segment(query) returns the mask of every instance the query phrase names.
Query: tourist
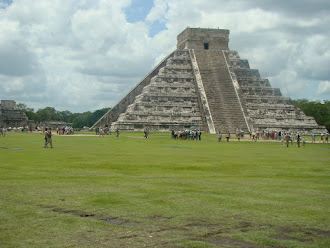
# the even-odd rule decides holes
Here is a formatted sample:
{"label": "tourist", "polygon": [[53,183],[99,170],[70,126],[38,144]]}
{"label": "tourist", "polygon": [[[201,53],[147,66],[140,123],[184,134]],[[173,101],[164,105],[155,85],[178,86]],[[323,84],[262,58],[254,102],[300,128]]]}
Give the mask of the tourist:
{"label": "tourist", "polygon": [[230,133],[231,132],[227,131],[226,136],[226,141],[229,142],[230,137]]}
{"label": "tourist", "polygon": [[304,135],[302,139],[303,143],[303,147],[305,147],[306,141],[306,139]]}
{"label": "tourist", "polygon": [[253,130],[252,135],[252,141],[258,142],[257,141],[257,136],[255,132]]}
{"label": "tourist", "polygon": [[144,131],[145,136],[144,134],[144,136],[146,139],[149,138],[148,134],[148,130],[146,128]]}
{"label": "tourist", "polygon": [[47,141],[50,145],[52,149],[53,147],[52,140],[52,136],[51,129],[50,127],[47,133]]}
{"label": "tourist", "polygon": [[328,143],[328,138],[329,134],[330,133],[326,132],[325,137],[325,142]]}
{"label": "tourist", "polygon": [[2,127],[0,129],[0,136],[5,136],[6,134],[6,129]]}
{"label": "tourist", "polygon": [[287,131],[285,138],[287,148],[288,146],[289,148],[289,143],[291,139],[291,137]]}
{"label": "tourist", "polygon": [[201,135],[202,133],[199,129],[198,132],[198,138],[200,142],[201,140]]}
{"label": "tourist", "polygon": [[119,128],[117,128],[116,133],[117,133],[116,137],[119,137]]}
{"label": "tourist", "polygon": [[320,137],[321,137],[320,143],[324,143],[323,138],[324,134],[322,132]]}
{"label": "tourist", "polygon": [[222,137],[222,135],[221,131],[219,131],[218,136],[218,142],[220,142]]}
{"label": "tourist", "polygon": [[103,138],[104,136],[104,129],[101,127],[99,127],[99,133]]}
{"label": "tourist", "polygon": [[293,132],[291,132],[290,137],[291,142],[291,146],[293,146],[294,137]]}
{"label": "tourist", "polygon": [[45,131],[46,140],[45,147],[49,148],[48,147],[48,145],[49,143],[52,149],[53,147],[52,140],[52,136],[51,129],[50,127],[46,132],[46,128]]}
{"label": "tourist", "polygon": [[44,148],[48,148],[48,139],[47,132],[47,128],[45,128],[44,134],[44,138],[45,142],[43,146]]}
{"label": "tourist", "polygon": [[299,132],[298,131],[296,136],[297,142],[297,146],[300,147],[300,143],[301,139]]}
{"label": "tourist", "polygon": [[312,143],[315,143],[315,134],[313,132],[311,135],[312,139]]}
{"label": "tourist", "polygon": [[285,137],[283,130],[281,133],[281,146],[284,147]]}
{"label": "tourist", "polygon": [[259,135],[260,133],[258,129],[255,133],[255,142],[259,139]]}

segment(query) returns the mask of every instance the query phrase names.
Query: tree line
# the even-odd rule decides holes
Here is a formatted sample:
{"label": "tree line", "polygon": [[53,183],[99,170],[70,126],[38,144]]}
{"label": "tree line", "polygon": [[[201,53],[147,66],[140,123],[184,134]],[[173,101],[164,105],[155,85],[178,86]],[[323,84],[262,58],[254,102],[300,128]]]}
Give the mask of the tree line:
{"label": "tree line", "polygon": [[105,108],[91,112],[89,111],[81,113],[73,113],[67,110],[65,111],[58,111],[52,107],[47,107],[42,109],[38,109],[35,113],[34,109],[26,107],[26,104],[21,103],[17,104],[17,109],[24,111],[29,120],[32,120],[36,122],[53,121],[60,121],[68,123],[72,123],[72,128],[82,128],[85,126],[90,127],[106,113],[110,108]]}
{"label": "tree line", "polygon": [[[28,108],[25,104],[19,103],[16,108],[23,110],[27,116],[29,120],[33,120],[37,122],[48,121],[62,121],[68,123],[72,123],[72,128],[82,128],[85,126],[90,127],[106,113],[110,108],[105,108],[91,112],[90,111],[82,113],[73,113],[69,111],[58,111],[51,107],[47,107],[43,109],[38,109],[35,113],[34,109]],[[292,101],[294,106],[303,110],[304,113],[308,116],[313,116],[318,124],[325,126],[330,131],[330,101],[325,100],[322,104],[321,101],[309,101],[306,99],[298,99]]]}
{"label": "tree line", "polygon": [[330,101],[326,100],[322,103],[320,102],[322,101],[309,101],[306,99],[296,99],[298,100],[293,100],[293,105],[297,108],[298,108],[302,109],[304,113],[308,116],[310,116],[314,117],[316,121],[319,125],[326,126],[327,130],[330,130]]}

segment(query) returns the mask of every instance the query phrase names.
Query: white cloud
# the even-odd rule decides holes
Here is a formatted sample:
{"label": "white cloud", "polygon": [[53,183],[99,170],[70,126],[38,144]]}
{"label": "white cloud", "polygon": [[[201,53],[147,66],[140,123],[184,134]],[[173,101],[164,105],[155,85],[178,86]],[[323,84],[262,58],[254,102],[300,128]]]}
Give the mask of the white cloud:
{"label": "white cloud", "polygon": [[[175,49],[177,35],[188,26],[231,29],[229,48],[238,51],[242,58],[249,60],[251,67],[259,69],[261,76],[269,78],[273,87],[279,87],[284,95],[294,98],[302,96],[312,99],[328,98],[330,49],[329,44],[330,32],[328,28],[330,22],[328,1],[317,0],[317,4],[313,5],[309,1],[289,3],[255,0],[211,0],[206,2],[202,0],[154,0],[154,5],[145,17],[134,23],[128,22],[126,10],[135,0],[72,0],[40,1],[16,0],[11,5],[0,8],[0,99],[13,99],[35,109],[50,106],[60,110],[79,112],[113,106],[130,90],[160,61]],[[158,22],[165,23],[165,28],[151,37],[150,32],[151,26]]]}
{"label": "white cloud", "polygon": [[146,18],[146,21],[151,23],[155,21],[165,21],[165,18],[164,18],[167,12],[167,8],[168,8],[166,1],[160,0],[154,0],[154,5],[149,13]]}
{"label": "white cloud", "polygon": [[325,99],[330,99],[330,81],[322,81],[319,83],[318,90],[318,94],[323,95],[327,98]]}

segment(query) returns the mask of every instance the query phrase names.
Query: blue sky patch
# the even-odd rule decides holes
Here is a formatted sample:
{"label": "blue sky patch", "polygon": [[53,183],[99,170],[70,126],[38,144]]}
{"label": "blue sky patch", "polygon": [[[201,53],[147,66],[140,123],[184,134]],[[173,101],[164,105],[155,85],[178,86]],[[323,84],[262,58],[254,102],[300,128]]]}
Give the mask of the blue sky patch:
{"label": "blue sky patch", "polygon": [[[140,21],[144,22],[147,16],[150,12],[154,4],[153,5],[153,0],[132,0],[131,4],[125,11],[126,16],[126,20],[130,23],[135,23]],[[166,23],[161,21],[156,21],[152,23],[151,23],[149,27],[149,37],[153,37],[161,31],[166,29]]]}
{"label": "blue sky patch", "polygon": [[166,24],[165,22],[155,21],[155,22],[151,24],[149,31],[150,38],[151,37],[153,37],[161,31],[166,29]]}
{"label": "blue sky patch", "polygon": [[140,21],[144,21],[146,17],[149,13],[153,6],[153,0],[132,0],[132,2],[130,6],[125,10],[127,22],[134,23]]}
{"label": "blue sky patch", "polygon": [[11,5],[13,1],[11,0],[0,0],[0,8],[6,9],[4,8],[6,8],[10,5]]}

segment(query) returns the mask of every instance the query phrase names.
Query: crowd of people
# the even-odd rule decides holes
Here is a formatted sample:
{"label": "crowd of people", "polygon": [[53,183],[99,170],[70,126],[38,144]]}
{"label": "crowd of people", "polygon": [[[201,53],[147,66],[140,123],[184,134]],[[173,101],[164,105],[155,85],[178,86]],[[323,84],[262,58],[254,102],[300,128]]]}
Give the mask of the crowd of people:
{"label": "crowd of people", "polygon": [[[101,128],[103,127],[96,127],[95,130],[95,134],[98,135],[102,136],[107,135],[112,135],[112,131],[111,128],[107,127]],[[116,130],[116,137],[119,137],[120,132],[118,128]]]}
{"label": "crowd of people", "polygon": [[[264,130],[261,132],[258,130],[249,133],[250,139],[255,142],[261,138],[264,140],[268,140],[281,141],[281,145],[284,146],[285,143],[287,147],[294,145],[292,144],[296,142],[298,147],[305,147],[306,141],[306,137],[298,132],[295,135],[293,132],[283,131],[274,131]],[[201,141],[201,137],[202,133],[199,129],[188,129],[176,131],[171,130],[171,136],[173,139],[188,140],[197,140]],[[53,148],[52,141],[52,137],[51,128],[47,129],[47,127],[44,132],[44,136],[45,142],[44,147],[47,148],[49,143],[52,149]],[[107,127],[102,128],[95,128],[96,135],[111,135],[111,128]],[[73,134],[73,128],[62,127],[57,129],[57,133],[60,135],[67,134]],[[320,142],[323,143],[328,143],[329,132],[320,134],[321,139]],[[239,142],[244,137],[244,131],[236,129],[236,134],[235,136]],[[230,131],[225,131],[226,142],[229,142],[231,135]],[[219,143],[222,139],[222,132],[218,130],[217,137]],[[145,128],[144,133],[144,138],[149,138],[149,130]],[[316,143],[316,136],[313,132],[311,135],[312,143]],[[116,137],[119,137],[119,129],[116,129]]]}
{"label": "crowd of people", "polygon": [[[250,140],[254,141],[255,142],[260,139],[267,140],[281,141],[283,147],[285,142],[286,143],[287,147],[294,142],[297,142],[297,146],[299,147],[303,146],[304,147],[306,143],[306,137],[299,132],[295,133],[291,131],[292,132],[284,131],[275,131],[263,130],[261,133],[258,129],[257,131],[253,131],[249,133],[250,135]],[[328,143],[329,133],[327,132],[325,133],[321,133],[320,136],[320,143]],[[241,140],[240,139],[244,137],[244,131],[236,131],[236,136],[238,140],[239,141]],[[311,143],[315,143],[316,141],[316,136],[313,132],[311,135]],[[229,142],[231,135],[229,131],[225,132],[226,137],[226,141]],[[217,135],[218,141],[219,143],[222,139],[222,134],[220,130]]]}
{"label": "crowd of people", "polygon": [[[281,141],[282,146],[291,144],[291,147],[295,141],[298,147],[305,146],[307,138],[299,132],[295,133],[291,131],[290,132],[286,131],[277,131],[263,130],[262,132],[258,131],[260,130],[254,131],[249,132],[250,140],[256,142],[259,140],[266,140]],[[191,140],[201,140],[201,130],[190,130],[186,129],[188,130],[184,130],[176,131],[172,130],[171,135],[172,139]],[[223,134],[220,130],[217,133],[217,138],[218,142],[222,142],[222,136],[226,137],[226,142],[229,142],[232,136],[231,131],[227,131]],[[320,143],[328,143],[329,133],[328,132],[320,134]],[[235,134],[234,132],[235,137],[239,142],[244,136],[244,131],[237,129]],[[316,143],[316,136],[313,132],[311,135],[311,143]]]}
{"label": "crowd of people", "polygon": [[[286,146],[289,147],[289,145],[293,146],[293,143],[296,143],[298,147],[304,147],[306,143],[306,136],[302,133],[298,132],[286,131],[269,130],[257,131],[252,130],[252,131],[248,133],[251,141],[256,142],[259,140],[265,140],[280,141],[282,146]],[[171,136],[173,139],[188,140],[201,140],[202,132],[198,129],[187,129],[183,130],[175,131],[173,129],[171,132]],[[53,148],[52,139],[53,135],[50,128],[43,128],[38,126],[33,129],[32,126],[25,126],[14,130],[19,130],[23,132],[43,132],[45,142],[43,147],[48,148],[48,143],[52,149]],[[57,135],[71,135],[75,133],[72,127],[65,126],[56,128]],[[95,128],[96,135],[111,135],[111,128],[107,127],[101,128]],[[224,134],[220,131],[218,131],[217,136],[218,143],[222,141],[222,135],[226,137],[226,142],[230,142],[231,135],[230,131],[226,131]],[[328,143],[329,139],[329,132],[319,134],[320,138],[319,143]],[[244,131],[242,130],[236,129],[235,137],[239,142],[244,136]],[[316,143],[317,137],[316,133],[311,133],[311,143]],[[0,130],[0,136],[5,136],[8,129],[1,127]],[[145,128],[144,133],[144,138],[149,138],[149,130]],[[119,129],[116,129],[116,137],[119,137]],[[8,130],[12,131],[13,129]]]}
{"label": "crowd of people", "polygon": [[57,134],[60,135],[73,135],[74,133],[74,129],[72,127],[64,126],[62,127],[58,127],[57,130]]}
{"label": "crowd of people", "polygon": [[[44,133],[44,132],[47,128],[49,131],[49,127],[37,126],[36,127],[30,126],[25,126],[21,127],[15,128],[8,127],[10,128],[0,128],[0,135],[5,134],[6,131],[12,132],[10,131],[19,131],[27,133],[27,132],[31,132]],[[65,126],[61,127],[55,128],[58,135],[70,135],[74,134],[74,130],[72,127],[68,126]]]}
{"label": "crowd of people", "polygon": [[95,130],[96,135],[100,135],[102,136],[107,135],[111,135],[111,129],[108,127],[103,127],[105,128],[100,127],[96,127]]}
{"label": "crowd of people", "polygon": [[171,134],[173,139],[190,140],[199,140],[200,142],[202,133],[199,129],[188,129],[184,130],[176,131],[172,130]]}

